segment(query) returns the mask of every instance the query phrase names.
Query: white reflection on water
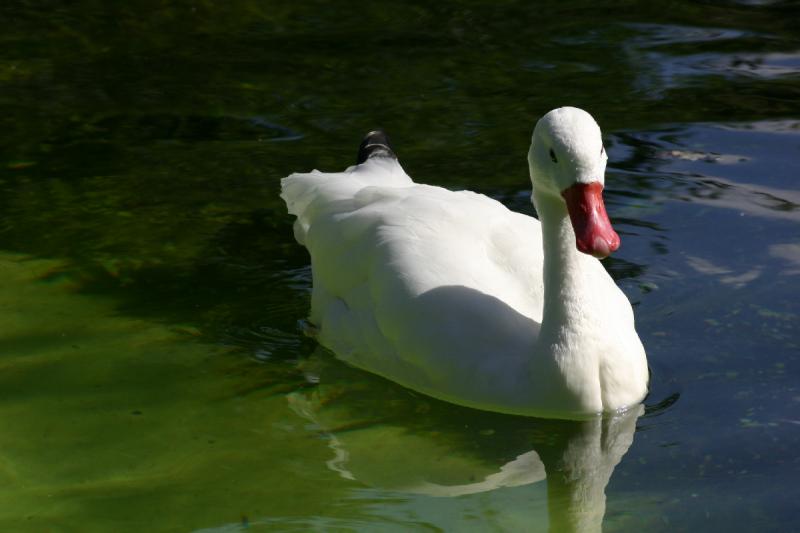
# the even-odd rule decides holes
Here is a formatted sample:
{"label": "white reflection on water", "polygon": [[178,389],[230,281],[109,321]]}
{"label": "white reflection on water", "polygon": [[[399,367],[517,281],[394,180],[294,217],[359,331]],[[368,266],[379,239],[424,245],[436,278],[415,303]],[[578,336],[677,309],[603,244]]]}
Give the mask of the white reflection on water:
{"label": "white reflection on water", "polygon": [[672,44],[695,43],[739,39],[755,35],[754,33],[737,29],[657,24],[636,23],[624,25],[640,34],[625,43],[633,47],[642,48],[655,47]]}
{"label": "white reflection on water", "polygon": [[661,89],[685,87],[688,77],[714,75],[728,77],[746,76],[770,80],[798,75],[800,71],[800,52],[755,54],[745,54],[733,53],[729,54],[713,53],[695,54],[676,56],[655,52],[647,52],[643,58],[648,64],[657,66],[658,79]]}
{"label": "white reflection on water", "polygon": [[769,246],[769,252],[771,256],[781,259],[789,262],[789,267],[781,271],[781,274],[788,275],[800,275],[800,244],[794,243],[782,243]]}
{"label": "white reflection on water", "polygon": [[[716,125],[720,129],[725,130],[745,132],[777,133],[784,134],[800,134],[800,121],[796,120],[769,120],[767,121],[759,121],[743,123],[732,123]],[[768,148],[766,147],[758,147],[761,148]]]}
{"label": "white reflection on water", "polygon": [[695,256],[689,255],[687,258],[687,264],[694,270],[700,273],[717,277],[721,283],[733,286],[735,288],[739,288],[756,279],[761,275],[763,268],[759,266],[755,267],[744,272],[736,272],[731,268],[712,263],[710,260]]}
{"label": "white reflection on water", "polygon": [[661,99],[667,90],[683,88],[692,84],[692,79],[713,76],[732,78],[744,77],[771,80],[797,76],[800,72],[800,51],[793,50],[773,51],[761,53],[743,52],[723,53],[719,52],[683,53],[686,44],[701,44],[722,41],[765,41],[773,36],[727,28],[693,27],[674,25],[642,24],[630,24],[626,27],[638,32],[637,36],[628,40],[624,46],[625,52],[630,62],[636,65],[637,79],[634,84],[642,90],[643,97]]}
{"label": "white reflection on water", "polygon": [[[577,422],[514,419],[528,430],[544,437],[515,443],[518,451],[511,460],[498,460],[492,450],[492,439],[513,440],[513,436],[485,429],[486,442],[476,446],[473,430],[442,427],[440,431],[416,431],[413,423],[391,422],[364,424],[335,392],[334,399],[326,398],[324,385],[319,391],[291,393],[288,397],[292,410],[313,424],[309,426],[327,440],[332,456],[325,464],[343,478],[353,481],[357,497],[364,497],[363,486],[370,487],[369,500],[394,495],[413,508],[416,515],[423,514],[425,521],[440,528],[449,526],[441,517],[423,512],[431,505],[418,496],[438,498],[467,498],[471,513],[482,516],[502,513],[507,494],[494,498],[479,495],[534,484],[546,480],[546,498],[529,506],[530,516],[515,519],[537,529],[564,532],[584,532],[601,531],[606,507],[605,489],[616,466],[628,450],[633,440],[637,420],[643,411],[643,405],[617,416]],[[390,517],[397,514],[397,498],[392,506],[384,502],[373,511]]]}
{"label": "white reflection on water", "polygon": [[800,222],[800,191],[731,181],[723,178],[707,176],[696,180],[697,185],[690,188],[692,203],[734,210],[738,212],[754,216],[775,219],[782,219]]}

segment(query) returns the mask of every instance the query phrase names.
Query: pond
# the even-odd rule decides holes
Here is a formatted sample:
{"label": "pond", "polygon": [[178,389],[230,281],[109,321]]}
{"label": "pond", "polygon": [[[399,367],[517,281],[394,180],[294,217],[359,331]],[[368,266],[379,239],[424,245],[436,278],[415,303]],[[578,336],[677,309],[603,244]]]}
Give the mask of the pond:
{"label": "pond", "polygon": [[[0,529],[7,531],[225,532],[236,531],[790,531],[800,528],[800,185],[800,10],[795,3],[774,1],[637,3],[373,2],[349,9],[324,2],[97,1],[13,0],[0,7],[4,29],[0,53],[0,348]],[[619,418],[577,423],[488,413],[439,402],[345,364],[304,336],[300,324],[309,310],[311,278],[308,255],[292,238],[292,221],[278,195],[279,179],[295,171],[339,171],[353,163],[360,136],[379,125],[388,131],[406,171],[418,181],[484,193],[530,215],[526,154],[534,121],[562,104],[587,108],[602,126],[609,157],[605,200],[623,247],[604,264],[631,300],[651,369],[651,391],[642,408]]]}

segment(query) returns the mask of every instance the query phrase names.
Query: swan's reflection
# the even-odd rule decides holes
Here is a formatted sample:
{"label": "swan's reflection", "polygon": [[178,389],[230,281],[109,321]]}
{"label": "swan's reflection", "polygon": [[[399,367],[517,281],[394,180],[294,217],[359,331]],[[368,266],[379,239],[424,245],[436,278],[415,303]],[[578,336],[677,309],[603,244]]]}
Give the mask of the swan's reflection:
{"label": "swan's reflection", "polygon": [[615,468],[632,443],[637,419],[643,411],[642,406],[619,415],[582,421],[545,420],[506,416],[460,408],[411,394],[378,378],[350,369],[326,356],[315,356],[309,365],[309,377],[320,384],[310,390],[293,393],[288,397],[292,410],[313,423],[312,428],[325,437],[332,452],[326,465],[343,477],[377,489],[441,497],[455,497],[526,485],[546,480],[549,530],[553,532],[580,532],[601,531],[606,505],[605,489]]}
{"label": "swan's reflection", "polygon": [[547,471],[548,504],[551,531],[580,532],[601,531],[606,505],[605,489],[616,466],[628,450],[632,443],[638,417],[642,414],[645,408],[641,405],[625,413],[612,417],[597,418],[589,421],[562,424],[563,432],[559,434],[558,443],[540,448],[540,455]]}

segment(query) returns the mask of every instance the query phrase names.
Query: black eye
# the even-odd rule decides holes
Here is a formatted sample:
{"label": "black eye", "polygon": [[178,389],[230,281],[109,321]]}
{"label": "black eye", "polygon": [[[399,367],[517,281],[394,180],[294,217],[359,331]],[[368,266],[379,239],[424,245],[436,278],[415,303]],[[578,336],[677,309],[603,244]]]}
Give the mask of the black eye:
{"label": "black eye", "polygon": [[558,162],[556,155],[553,149],[550,149],[549,152],[550,157],[553,162],[556,163]]}

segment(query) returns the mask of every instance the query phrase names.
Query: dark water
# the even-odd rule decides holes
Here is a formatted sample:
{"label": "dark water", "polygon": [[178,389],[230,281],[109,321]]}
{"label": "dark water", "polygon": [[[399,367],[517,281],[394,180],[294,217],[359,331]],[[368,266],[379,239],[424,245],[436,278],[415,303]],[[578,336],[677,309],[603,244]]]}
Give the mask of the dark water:
{"label": "dark water", "polygon": [[[595,531],[681,531],[800,531],[800,287],[800,8],[795,2],[366,3],[356,7],[317,2],[41,2],[5,1],[0,8],[0,319],[0,526],[3,531]],[[297,323],[308,311],[310,280],[307,255],[292,239],[291,222],[277,194],[279,179],[295,170],[340,170],[352,163],[361,134],[377,125],[388,129],[406,170],[420,181],[480,191],[530,214],[525,156],[532,126],[545,111],[565,104],[589,109],[603,128],[609,153],[608,208],[624,246],[606,265],[632,300],[652,369],[652,389],[642,416],[580,424],[494,415],[437,402],[341,364],[302,335]]]}

